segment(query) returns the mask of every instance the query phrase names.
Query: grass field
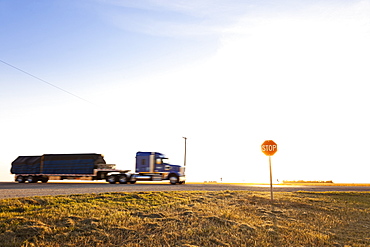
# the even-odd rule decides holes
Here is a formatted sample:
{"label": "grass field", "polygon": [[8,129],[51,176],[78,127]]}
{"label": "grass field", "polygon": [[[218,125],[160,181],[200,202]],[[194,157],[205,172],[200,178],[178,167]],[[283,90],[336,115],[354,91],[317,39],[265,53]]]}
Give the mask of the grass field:
{"label": "grass field", "polygon": [[155,192],[113,193],[61,196],[50,196],[0,200],[0,246],[172,246],[317,246],[370,246],[370,193],[340,192],[320,193],[302,192],[274,194],[274,204],[270,204],[269,193],[233,191],[205,192]]}

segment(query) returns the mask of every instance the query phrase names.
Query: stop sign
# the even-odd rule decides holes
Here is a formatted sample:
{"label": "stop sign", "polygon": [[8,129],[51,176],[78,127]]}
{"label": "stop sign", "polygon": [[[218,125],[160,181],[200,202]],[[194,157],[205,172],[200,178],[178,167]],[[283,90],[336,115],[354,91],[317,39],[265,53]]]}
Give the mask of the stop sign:
{"label": "stop sign", "polygon": [[261,149],[264,154],[268,156],[273,156],[277,151],[277,145],[274,141],[270,140],[266,140],[261,146]]}

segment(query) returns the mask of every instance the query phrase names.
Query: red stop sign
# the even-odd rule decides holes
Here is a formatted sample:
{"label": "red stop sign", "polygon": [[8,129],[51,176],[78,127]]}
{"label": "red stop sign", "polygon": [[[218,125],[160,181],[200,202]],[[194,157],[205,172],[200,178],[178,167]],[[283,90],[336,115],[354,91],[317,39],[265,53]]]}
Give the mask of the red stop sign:
{"label": "red stop sign", "polygon": [[270,140],[266,140],[261,146],[261,149],[264,154],[268,156],[273,156],[277,151],[277,145],[274,141]]}

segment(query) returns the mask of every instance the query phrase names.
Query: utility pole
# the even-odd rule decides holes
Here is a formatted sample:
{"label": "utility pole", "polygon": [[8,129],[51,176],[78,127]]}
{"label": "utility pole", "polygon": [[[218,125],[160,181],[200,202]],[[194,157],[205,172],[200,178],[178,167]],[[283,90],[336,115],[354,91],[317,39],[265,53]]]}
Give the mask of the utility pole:
{"label": "utility pole", "polygon": [[184,156],[184,169],[186,166],[186,158],[187,144],[187,137],[183,137],[185,141],[185,145]]}

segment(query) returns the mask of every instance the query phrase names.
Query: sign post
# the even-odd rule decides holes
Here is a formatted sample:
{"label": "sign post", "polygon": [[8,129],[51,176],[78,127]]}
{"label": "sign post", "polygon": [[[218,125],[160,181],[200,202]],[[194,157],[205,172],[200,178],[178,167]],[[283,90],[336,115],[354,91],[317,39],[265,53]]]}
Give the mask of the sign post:
{"label": "sign post", "polygon": [[272,173],[271,156],[273,156],[277,151],[277,145],[274,141],[270,140],[266,140],[261,146],[261,149],[264,154],[268,156],[269,156],[269,161],[270,179],[270,186],[271,202],[273,202],[273,194],[272,177]]}

